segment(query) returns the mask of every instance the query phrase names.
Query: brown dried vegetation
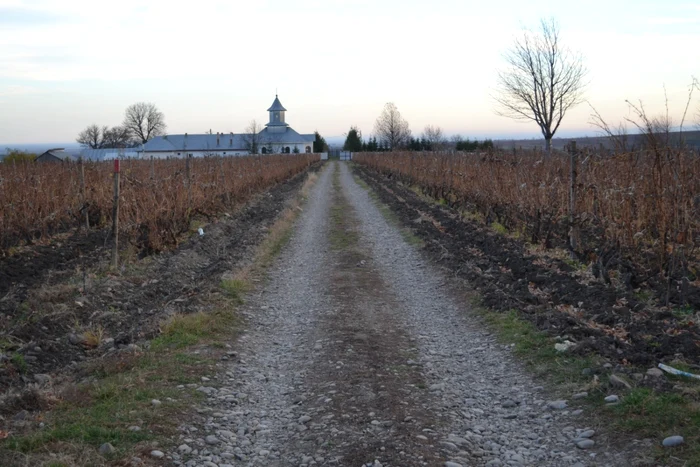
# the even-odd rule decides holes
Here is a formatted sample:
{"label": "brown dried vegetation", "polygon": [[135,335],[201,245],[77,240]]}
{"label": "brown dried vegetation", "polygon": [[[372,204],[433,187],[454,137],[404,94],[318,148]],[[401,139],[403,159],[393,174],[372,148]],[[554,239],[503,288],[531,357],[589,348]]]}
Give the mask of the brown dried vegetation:
{"label": "brown dried vegetation", "polygon": [[[119,218],[121,235],[144,252],[153,252],[177,244],[178,237],[189,230],[193,215],[211,217],[241,205],[253,195],[302,171],[318,159],[317,155],[274,155],[242,157],[164,160],[127,160],[122,162],[120,186],[121,193]],[[84,224],[85,210],[89,213],[90,226],[99,228],[111,225],[113,200],[113,164],[109,162],[86,162],[84,167],[86,194],[82,202],[79,164],[70,163],[42,164],[26,162],[17,164],[0,164],[0,252],[7,254],[14,247],[23,243],[29,244]]]}
{"label": "brown dried vegetation", "polygon": [[[357,154],[356,160],[386,175],[422,189],[427,195],[473,214],[490,225],[495,222],[533,243],[551,246],[566,246],[580,262],[594,265],[594,272],[603,280],[611,282],[607,270],[617,270],[628,287],[635,288],[648,281],[657,288],[666,288],[666,301],[682,305],[688,302],[688,288],[699,285],[697,247],[700,242],[700,156],[697,152],[668,147],[655,148],[610,154],[586,149],[578,154],[574,218],[569,215],[571,158],[567,155],[536,152],[499,151],[479,154],[407,152]],[[578,238],[573,249],[568,239],[573,225]]]}

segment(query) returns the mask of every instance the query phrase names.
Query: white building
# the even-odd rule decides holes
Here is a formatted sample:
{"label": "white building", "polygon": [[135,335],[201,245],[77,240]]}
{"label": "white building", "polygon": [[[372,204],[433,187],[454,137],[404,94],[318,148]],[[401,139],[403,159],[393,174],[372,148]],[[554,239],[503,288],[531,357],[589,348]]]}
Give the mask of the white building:
{"label": "white building", "polygon": [[314,134],[300,134],[291,128],[285,121],[285,110],[277,96],[269,110],[269,121],[257,135],[228,133],[168,135],[156,137],[144,144],[141,158],[193,157],[246,155],[251,153],[254,148],[257,153],[265,154],[270,153],[309,153],[313,151]]}

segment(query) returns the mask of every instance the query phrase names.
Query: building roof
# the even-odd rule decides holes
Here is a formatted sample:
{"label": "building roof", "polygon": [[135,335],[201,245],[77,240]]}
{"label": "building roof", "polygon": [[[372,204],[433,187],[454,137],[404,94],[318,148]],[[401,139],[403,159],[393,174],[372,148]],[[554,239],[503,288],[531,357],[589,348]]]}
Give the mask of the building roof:
{"label": "building roof", "polygon": [[[146,152],[201,151],[245,151],[249,149],[246,140],[246,134],[229,134],[219,134],[219,142],[217,146],[217,134],[203,134],[173,135],[160,136],[152,139],[143,146],[142,150]],[[263,129],[259,134],[259,145],[271,143],[280,144],[310,144],[315,140],[315,134],[301,134],[288,127],[284,133],[269,132],[267,128]]]}
{"label": "building roof", "polygon": [[138,158],[143,150],[142,146],[134,148],[126,148],[122,149],[118,148],[114,148],[92,149],[88,148],[81,150],[79,156],[86,160],[100,161],[105,160],[111,160],[121,158]]}
{"label": "building roof", "polygon": [[268,110],[269,111],[286,111],[286,109],[284,108],[276,95],[275,99],[272,105]]}
{"label": "building roof", "polygon": [[64,148],[56,148],[54,149],[50,149],[46,151],[37,157],[37,160],[50,160],[51,158],[55,158],[62,161],[70,160],[74,160],[77,158],[70,153],[66,152]]}
{"label": "building roof", "polygon": [[288,126],[284,132],[270,132],[267,127],[259,133],[260,139],[260,144],[275,143],[304,144],[315,142],[315,134],[300,134]]}
{"label": "building roof", "polygon": [[187,151],[185,150],[198,151],[247,150],[247,146],[244,134],[225,134],[195,134],[158,136],[145,143],[143,147],[144,151],[152,152],[163,151]]}

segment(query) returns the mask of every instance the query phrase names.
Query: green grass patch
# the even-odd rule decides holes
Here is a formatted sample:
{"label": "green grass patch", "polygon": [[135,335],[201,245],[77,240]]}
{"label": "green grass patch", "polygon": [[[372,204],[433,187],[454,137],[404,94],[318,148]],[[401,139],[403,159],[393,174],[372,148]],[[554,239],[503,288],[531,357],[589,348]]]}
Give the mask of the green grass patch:
{"label": "green grass patch", "polygon": [[333,203],[330,209],[331,229],[329,233],[329,240],[332,250],[345,250],[359,243],[359,233],[352,227],[355,223],[353,218],[354,214],[352,208],[343,194],[340,181],[340,175],[337,165],[332,175],[332,182],[334,190],[333,199]]}
{"label": "green grass patch", "polygon": [[203,340],[212,341],[224,335],[230,335],[237,323],[237,318],[232,310],[219,310],[211,313],[201,312],[186,314],[177,314],[171,317],[163,324],[160,335],[152,341],[151,348],[155,350],[166,348],[174,348],[178,349],[194,345]]}
{"label": "green grass patch", "polygon": [[587,383],[589,377],[582,375],[582,371],[586,368],[591,368],[598,364],[598,360],[594,357],[585,357],[557,351],[554,346],[557,341],[541,331],[537,330],[533,324],[519,317],[516,311],[501,313],[481,309],[480,313],[488,325],[494,330],[501,341],[510,344],[515,344],[513,351],[526,365],[530,371],[563,389],[576,391],[581,385]]}
{"label": "green grass patch", "polygon": [[241,279],[226,279],[221,281],[221,287],[229,298],[236,304],[240,305],[244,303],[244,294],[249,290],[250,286],[245,280]]}
{"label": "green grass patch", "polygon": [[[197,381],[214,366],[216,359],[162,348],[137,354],[114,355],[111,361],[103,361],[92,370],[97,379],[93,382],[80,384],[65,390],[60,396],[58,404],[49,412],[42,415],[45,425],[42,429],[12,436],[0,442],[0,459],[18,459],[20,455],[28,465],[74,465],[86,466],[103,465],[108,461],[131,457],[138,446],[172,437],[177,434],[177,427],[181,421],[181,414],[204,396],[191,389],[176,389],[178,384]],[[112,443],[116,452],[106,457],[99,454],[98,449],[103,443]],[[46,455],[50,452],[56,454],[61,461],[52,460]],[[155,398],[163,403],[155,406],[150,402]],[[131,431],[130,426],[138,426],[141,430]],[[8,465],[23,465],[8,461]]]}
{"label": "green grass patch", "polygon": [[[700,465],[700,410],[698,403],[681,394],[675,393],[660,393],[648,388],[636,388],[624,395],[619,405],[610,407],[612,425],[615,430],[631,434],[637,437],[648,437],[658,441],[657,447],[654,453],[658,459],[667,459],[671,456],[685,461],[684,465]],[[660,443],[665,436],[682,435],[685,441],[683,445],[670,450],[661,448]]]}
{"label": "green grass patch", "polygon": [[692,306],[686,305],[687,306],[677,307],[672,310],[672,313],[677,317],[681,319],[687,318],[695,315],[697,310]]}
{"label": "green grass patch", "polygon": [[498,222],[492,222],[490,228],[501,235],[506,235],[509,233],[507,228],[502,224]]}
{"label": "green grass patch", "polygon": [[333,250],[343,250],[355,245],[359,242],[359,235],[357,231],[352,230],[347,220],[349,213],[350,207],[344,200],[340,200],[337,204],[333,205],[330,210],[330,215],[332,226],[329,236],[330,245]]}
{"label": "green grass patch", "polygon": [[276,238],[276,239],[270,246],[270,250],[269,255],[275,259],[280,254],[283,249],[289,242],[292,236],[293,230],[290,225],[290,228],[284,230],[284,232]]}
{"label": "green grass patch", "polygon": [[14,353],[10,359],[11,364],[12,363],[19,373],[24,374],[27,372],[28,366],[25,359],[23,355],[18,353]]}
{"label": "green grass patch", "polygon": [[587,269],[587,266],[576,259],[569,257],[565,257],[563,260],[566,264],[573,268],[573,269],[581,271]]}
{"label": "green grass patch", "polygon": [[[627,391],[615,389],[614,393],[621,397],[619,405],[605,406],[602,399],[611,390],[605,386],[606,377],[601,377],[601,387],[588,388],[589,398],[578,402],[588,406],[588,410],[599,415],[610,427],[610,432],[620,432],[635,438],[651,438],[658,441],[657,447],[652,454],[659,460],[668,459],[672,456],[683,460],[686,465],[700,465],[700,388],[700,384],[681,377],[664,376],[675,382],[678,388],[682,387],[684,392],[658,392],[648,388],[637,387]],[[555,391],[559,392],[563,398],[567,399],[591,382],[591,376],[582,375],[583,368],[600,368],[602,361],[598,356],[580,356],[558,352],[553,348],[556,341],[545,333],[536,329],[534,325],[518,316],[517,312],[499,313],[477,308],[490,328],[495,332],[501,342],[514,345],[513,352],[535,375],[550,383]],[[685,439],[685,445],[671,450],[661,448],[660,444],[664,437],[681,434]],[[673,362],[674,367],[685,370],[690,368],[682,362]]]}
{"label": "green grass patch", "polygon": [[652,300],[654,298],[654,294],[652,290],[646,289],[640,289],[634,292],[634,297],[639,301],[644,302],[648,302]]}

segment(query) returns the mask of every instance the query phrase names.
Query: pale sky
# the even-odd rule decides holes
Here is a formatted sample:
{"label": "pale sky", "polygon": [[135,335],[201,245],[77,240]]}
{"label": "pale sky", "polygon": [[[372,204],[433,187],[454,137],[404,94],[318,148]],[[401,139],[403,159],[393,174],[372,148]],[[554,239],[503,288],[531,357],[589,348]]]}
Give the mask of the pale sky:
{"label": "pale sky", "polygon": [[[589,71],[586,98],[613,124],[630,115],[624,99],[641,100],[651,115],[664,113],[664,85],[668,96],[670,114],[679,123],[685,105],[691,76],[700,77],[700,1],[677,0],[591,0],[584,2],[502,0],[498,1],[406,0],[200,0],[195,2],[126,0],[107,2],[96,0],[0,0],[0,147],[12,143],[71,142],[87,124],[120,125],[125,107],[137,101],[153,102],[164,112],[169,133],[241,132],[252,118],[264,124],[277,87],[290,125],[302,134],[317,131],[328,137],[343,135],[354,124],[368,136],[385,102],[393,101],[416,135],[428,124],[440,126],[447,133],[475,137],[538,136],[535,123],[519,123],[496,115],[492,98],[498,69],[503,66],[502,56],[524,26],[535,28],[541,18],[555,17],[560,26],[562,43],[583,54]],[[594,135],[589,106],[584,103],[568,114],[557,136]],[[700,91],[692,107],[700,107]]]}

